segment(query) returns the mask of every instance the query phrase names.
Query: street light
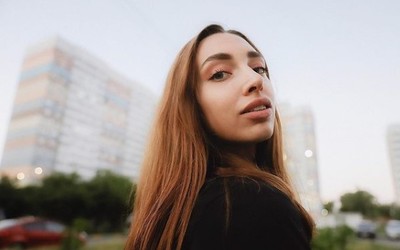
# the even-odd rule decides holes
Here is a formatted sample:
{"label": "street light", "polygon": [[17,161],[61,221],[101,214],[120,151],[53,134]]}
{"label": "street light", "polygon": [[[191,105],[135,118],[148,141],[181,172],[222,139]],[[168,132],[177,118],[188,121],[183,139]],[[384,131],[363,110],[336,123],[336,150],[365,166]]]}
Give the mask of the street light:
{"label": "street light", "polygon": [[328,210],[324,208],[324,209],[321,210],[321,215],[325,217],[326,216],[329,214]]}
{"label": "street light", "polygon": [[313,151],[308,149],[308,150],[305,151],[305,155],[308,159],[309,158],[313,156]]}
{"label": "street light", "polygon": [[17,175],[17,179],[19,180],[23,180],[25,177],[24,173],[23,172],[19,172]]}
{"label": "street light", "polygon": [[34,170],[35,174],[40,175],[43,173],[43,169],[40,167],[36,167]]}

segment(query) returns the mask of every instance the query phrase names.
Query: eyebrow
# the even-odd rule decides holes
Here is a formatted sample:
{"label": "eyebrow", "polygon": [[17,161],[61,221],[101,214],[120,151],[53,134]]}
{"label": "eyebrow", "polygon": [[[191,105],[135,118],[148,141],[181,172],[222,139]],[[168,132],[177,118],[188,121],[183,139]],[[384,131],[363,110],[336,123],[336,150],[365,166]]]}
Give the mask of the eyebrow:
{"label": "eyebrow", "polygon": [[232,58],[233,57],[229,54],[225,53],[219,53],[212,55],[209,57],[202,63],[201,68],[208,62],[216,60],[231,60]]}
{"label": "eyebrow", "polygon": [[263,58],[263,56],[261,55],[262,54],[256,51],[249,51],[247,54],[248,58]]}
{"label": "eyebrow", "polygon": [[[201,68],[208,62],[216,60],[230,60],[234,58],[229,54],[225,53],[218,53],[213,55],[212,55],[209,57],[202,63]],[[263,60],[263,57],[259,52],[255,51],[250,51],[247,53],[247,57],[250,58],[262,58]]]}

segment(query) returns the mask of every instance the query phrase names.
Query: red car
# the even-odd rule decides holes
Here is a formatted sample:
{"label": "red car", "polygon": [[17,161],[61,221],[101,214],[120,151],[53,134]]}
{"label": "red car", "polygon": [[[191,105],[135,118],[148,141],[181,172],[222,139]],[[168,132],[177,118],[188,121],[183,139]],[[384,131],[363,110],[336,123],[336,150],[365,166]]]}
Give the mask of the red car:
{"label": "red car", "polygon": [[[18,247],[22,248],[38,246],[53,245],[59,245],[66,236],[65,230],[66,228],[63,224],[53,221],[36,217],[21,217],[23,218],[12,219],[8,219],[0,221],[0,248],[9,247]],[[83,235],[77,235],[78,239],[83,243],[85,239]]]}

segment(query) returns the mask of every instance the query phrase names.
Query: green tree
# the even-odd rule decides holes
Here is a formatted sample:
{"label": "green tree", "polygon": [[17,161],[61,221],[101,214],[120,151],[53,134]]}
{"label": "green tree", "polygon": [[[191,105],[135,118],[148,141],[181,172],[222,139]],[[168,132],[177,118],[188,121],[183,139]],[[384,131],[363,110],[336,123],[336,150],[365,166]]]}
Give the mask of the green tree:
{"label": "green tree", "polygon": [[330,213],[332,213],[333,212],[334,202],[332,201],[328,202],[323,204],[324,209],[325,209]]}
{"label": "green tree", "polygon": [[359,190],[353,193],[347,193],[341,196],[340,200],[341,202],[341,206],[340,210],[344,212],[359,212],[363,215],[367,217],[375,217],[377,214],[377,204],[374,196],[366,191]]}
{"label": "green tree", "polygon": [[400,208],[399,206],[395,204],[391,204],[390,206],[390,210],[389,212],[390,218],[400,220]]}
{"label": "green tree", "polygon": [[391,214],[393,206],[389,204],[378,204],[377,207],[377,214],[378,216],[383,218],[388,219],[392,217]]}
{"label": "green tree", "polygon": [[341,250],[345,249],[348,244],[354,236],[353,230],[347,226],[340,226],[333,228],[323,228],[318,230],[316,235],[313,239],[312,244],[312,250]]}
{"label": "green tree", "polygon": [[90,180],[83,180],[76,174],[54,173],[44,178],[40,185],[33,186],[29,186],[18,188],[15,182],[5,177],[0,180],[0,208],[8,218],[17,217],[24,215],[30,215],[41,216],[54,219],[62,222],[68,225],[71,230],[99,231],[106,232],[119,231],[123,229],[126,224],[126,219],[131,211],[135,194],[136,186],[127,178],[113,173],[109,171],[99,171],[95,177]]}
{"label": "green tree", "polygon": [[7,177],[2,176],[0,180],[0,207],[4,212],[5,216],[8,218],[17,217],[25,214],[25,206],[22,193],[20,189],[17,186],[16,182]]}
{"label": "green tree", "polygon": [[40,215],[59,220],[69,225],[71,225],[74,219],[78,217],[85,217],[88,213],[89,201],[90,199],[88,191],[80,177],[75,173],[71,174],[55,173],[45,178],[44,178],[41,186],[38,191],[38,195],[37,200],[40,207]]}
{"label": "green tree", "polygon": [[88,217],[92,219],[95,228],[100,231],[108,232],[121,230],[125,224],[126,219],[129,213],[129,205],[132,188],[132,183],[129,178],[117,175],[109,171],[99,171],[95,177],[91,181],[87,183],[87,189],[89,190],[90,208],[89,207],[90,214]]}

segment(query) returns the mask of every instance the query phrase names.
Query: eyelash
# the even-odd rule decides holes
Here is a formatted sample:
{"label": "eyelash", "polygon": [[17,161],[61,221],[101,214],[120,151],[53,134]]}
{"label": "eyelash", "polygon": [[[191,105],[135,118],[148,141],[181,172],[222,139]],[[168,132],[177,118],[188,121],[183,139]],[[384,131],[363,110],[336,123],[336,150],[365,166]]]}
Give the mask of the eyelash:
{"label": "eyelash", "polygon": [[[268,73],[267,72],[267,71],[266,67],[257,67],[253,68],[253,70],[261,75]],[[262,69],[263,73],[262,71],[261,73],[257,71],[260,69]]]}
{"label": "eyelash", "polygon": [[224,70],[220,69],[217,70],[215,70],[213,74],[210,76],[209,80],[220,81],[224,80],[222,79],[217,79],[215,78],[217,74],[223,73],[228,74],[232,74]]}
{"label": "eyelash", "polygon": [[[220,69],[216,70],[209,78],[209,80],[220,81],[224,80],[225,79],[223,76],[223,79],[216,79],[217,74],[223,73],[226,74],[230,74],[228,75],[232,74],[224,70]],[[267,74],[267,70],[266,67],[265,67],[259,66],[261,67],[256,67],[252,69],[257,73],[261,75]],[[259,70],[262,70],[262,72],[259,72]]]}

